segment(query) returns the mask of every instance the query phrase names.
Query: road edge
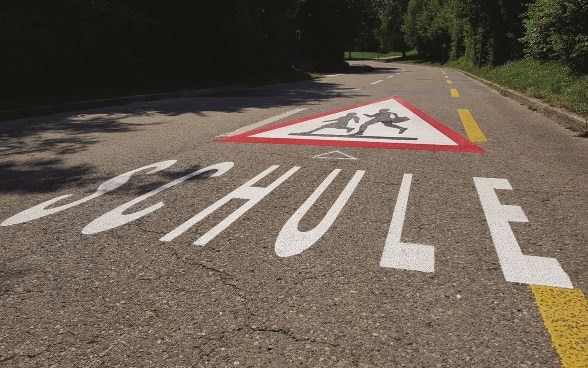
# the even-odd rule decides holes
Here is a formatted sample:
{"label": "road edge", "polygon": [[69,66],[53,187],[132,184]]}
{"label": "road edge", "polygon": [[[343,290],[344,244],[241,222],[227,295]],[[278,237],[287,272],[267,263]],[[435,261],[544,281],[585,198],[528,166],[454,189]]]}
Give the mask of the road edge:
{"label": "road edge", "polygon": [[62,113],[73,112],[91,109],[130,104],[134,103],[186,97],[195,97],[209,94],[231,92],[243,89],[245,85],[234,85],[211,88],[180,91],[135,95],[119,97],[59,104],[34,107],[30,108],[0,111],[0,122],[4,121],[21,119]]}
{"label": "road edge", "polygon": [[588,131],[588,118],[585,119],[581,116],[563,109],[554,107],[542,101],[525,95],[492,82],[460,69],[450,68],[469,77],[470,78],[482,83],[497,91],[503,95],[527,107],[531,110],[535,111],[553,120],[564,127],[578,133],[583,133]]}

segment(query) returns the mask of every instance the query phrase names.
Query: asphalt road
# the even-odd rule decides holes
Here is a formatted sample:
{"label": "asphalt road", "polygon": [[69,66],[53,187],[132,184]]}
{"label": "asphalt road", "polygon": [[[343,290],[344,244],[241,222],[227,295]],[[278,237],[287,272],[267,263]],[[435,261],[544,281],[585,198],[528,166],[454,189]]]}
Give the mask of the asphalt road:
{"label": "asphalt road", "polygon": [[[588,314],[584,295],[588,290],[588,183],[588,141],[453,70],[415,65],[375,63],[375,72],[326,76],[318,80],[245,89],[217,95],[150,102],[0,123],[0,367],[558,367],[582,367],[588,360]],[[363,121],[385,107],[411,120],[390,125],[380,121],[358,134],[358,123],[350,133],[337,118],[354,111]],[[450,135],[451,144],[418,144],[430,139],[416,130],[418,123],[429,129],[433,140]],[[298,136],[270,137],[287,127],[300,127]],[[256,143],[249,131],[260,128],[270,136]],[[308,133],[328,120],[335,126]]]}

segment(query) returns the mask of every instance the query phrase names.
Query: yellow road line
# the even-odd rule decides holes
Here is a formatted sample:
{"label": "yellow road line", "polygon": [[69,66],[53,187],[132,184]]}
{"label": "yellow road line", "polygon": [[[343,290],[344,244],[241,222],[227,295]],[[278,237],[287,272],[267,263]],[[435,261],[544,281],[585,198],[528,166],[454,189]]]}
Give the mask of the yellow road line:
{"label": "yellow road line", "polygon": [[452,84],[453,82],[452,81],[448,79],[447,82],[448,84]]}
{"label": "yellow road line", "polygon": [[460,96],[458,90],[454,88],[451,88],[450,90],[452,98],[453,97],[458,97]]}
{"label": "yellow road line", "polygon": [[458,112],[463,124],[469,139],[473,142],[486,142],[487,139],[476,122],[472,115],[468,109],[458,109]]}
{"label": "yellow road line", "polygon": [[545,325],[551,336],[552,343],[562,362],[563,368],[583,368],[588,367],[588,302],[580,289],[567,289],[543,286],[531,285],[531,289],[535,297],[537,304]]}
{"label": "yellow road line", "polygon": [[450,77],[446,75],[444,77],[447,79]]}

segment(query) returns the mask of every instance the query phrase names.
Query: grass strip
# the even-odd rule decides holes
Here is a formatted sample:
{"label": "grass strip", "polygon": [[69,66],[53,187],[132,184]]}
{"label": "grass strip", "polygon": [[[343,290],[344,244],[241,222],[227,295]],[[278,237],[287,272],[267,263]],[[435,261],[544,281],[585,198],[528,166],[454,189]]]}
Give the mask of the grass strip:
{"label": "grass strip", "polygon": [[447,65],[463,70],[508,88],[522,93],[528,96],[542,100],[553,106],[560,107],[580,115],[588,120],[588,75],[576,76],[564,65],[560,63],[550,62],[545,63],[535,60],[525,60],[511,61],[499,67],[492,67],[486,66],[479,68],[461,61],[450,61]]}

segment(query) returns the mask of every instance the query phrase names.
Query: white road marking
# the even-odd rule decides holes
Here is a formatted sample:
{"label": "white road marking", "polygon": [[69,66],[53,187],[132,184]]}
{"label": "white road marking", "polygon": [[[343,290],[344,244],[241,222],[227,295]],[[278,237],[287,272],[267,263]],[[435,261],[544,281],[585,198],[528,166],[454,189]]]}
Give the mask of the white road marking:
{"label": "white road marking", "polygon": [[301,253],[312,246],[315,243],[328,231],[355,190],[366,171],[358,170],[336,200],[327,213],[316,227],[311,230],[303,232],[298,230],[299,223],[310,209],[341,171],[341,169],[335,169],[328,176],[302,205],[290,218],[283,227],[278,235],[275,245],[275,252],[280,257],[290,257]]}
{"label": "white road marking", "polygon": [[222,134],[216,137],[218,138],[223,137],[227,137],[240,134],[252,130],[259,128],[266,125],[280,120],[290,116],[306,110],[308,108],[299,108],[290,110],[278,115],[269,118],[246,126],[240,128],[234,131]]}
{"label": "white road marking", "polygon": [[94,220],[83,228],[82,234],[94,234],[116,228],[145,216],[155,211],[164,206],[163,201],[134,213],[129,213],[125,214],[124,212],[133,206],[157,194],[185,181],[209,171],[217,171],[209,177],[215,177],[222,176],[234,166],[234,162],[226,162],[210,166],[189,174],[157,188],[108,212]]}
{"label": "white road marking", "polygon": [[505,279],[510,282],[567,288],[573,288],[572,282],[555,258],[524,255],[508,222],[529,222],[521,207],[501,204],[494,190],[513,190],[507,179],[486,178],[474,177],[473,179],[478,192]]}
{"label": "white road marking", "polygon": [[291,169],[276,180],[267,187],[255,187],[254,184],[258,182],[277,169],[280,165],[273,165],[235,190],[191,218],[178,227],[161,238],[160,241],[169,242],[181,235],[196,224],[232,200],[235,199],[247,200],[244,204],[201,237],[192,244],[196,245],[203,246],[213,239],[249,210],[300,169],[297,165]]}
{"label": "white road marking", "polygon": [[347,154],[340,151],[331,151],[326,153],[314,156],[311,158],[320,159],[343,160],[357,160],[357,158]]}
{"label": "white road marking", "polygon": [[387,76],[386,79],[389,79],[394,77],[394,75],[389,75],[391,76]]}
{"label": "white road marking", "polygon": [[344,75],[342,74],[332,74],[328,75],[325,75],[325,77],[336,77]]}
{"label": "white road marking", "polygon": [[390,225],[388,234],[380,263],[381,267],[434,273],[434,246],[411,243],[402,243],[401,238],[405,217],[412,178],[412,174],[404,174]]}
{"label": "white road marking", "polygon": [[383,80],[379,80],[371,83],[369,83],[373,85],[383,82]]}
{"label": "white road marking", "polygon": [[46,208],[64,199],[68,198],[73,195],[63,195],[37,205],[21,212],[7,219],[0,224],[2,226],[8,226],[23,223],[37,219],[66,210],[84,203],[116,189],[128,182],[133,174],[150,169],[146,174],[152,174],[165,169],[175,164],[178,160],[168,160],[141,167],[127,172],[105,182],[98,187],[96,192],[79,200],[67,204],[52,208]]}
{"label": "white road marking", "polygon": [[[497,195],[496,190],[513,190],[508,180],[501,179],[474,177],[474,181],[505,279],[509,282],[525,283],[533,285],[573,289],[573,283],[556,258],[524,255],[510,226],[510,222],[529,222],[521,207],[501,204]],[[315,228],[302,232],[298,230],[299,223],[338,176],[342,169],[334,169],[288,220],[279,233],[275,243],[275,252],[280,257],[288,257],[300,254],[317,242],[332,226],[365,175],[365,171],[358,169],[333,204]],[[380,262],[380,267],[427,272],[435,272],[435,248],[430,245],[401,242],[413,174],[404,174],[401,183]],[[298,171],[300,167],[294,166],[266,187],[254,186],[281,166],[273,165],[162,237],[161,241],[170,242],[235,198],[243,204],[192,244],[204,246],[226,229]],[[211,177],[221,176],[233,168],[234,162],[223,162],[191,173],[153,190],[110,211],[90,223],[82,230],[82,234],[92,234],[112,229],[148,215],[164,206],[162,201],[133,213],[124,214],[126,211],[146,200],[170,188],[205,172],[215,170]],[[71,203],[52,208],[46,208],[72,195],[60,196],[30,208],[2,222],[1,226],[8,226],[33,220],[66,210],[114,190],[128,182],[133,175],[142,171],[152,174],[174,165],[177,160],[168,160],[144,166],[117,176],[101,184],[95,193]],[[351,157],[338,151],[333,151],[316,157],[337,153]]]}

